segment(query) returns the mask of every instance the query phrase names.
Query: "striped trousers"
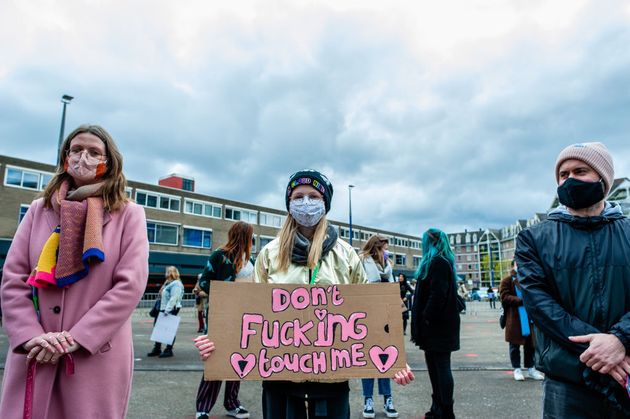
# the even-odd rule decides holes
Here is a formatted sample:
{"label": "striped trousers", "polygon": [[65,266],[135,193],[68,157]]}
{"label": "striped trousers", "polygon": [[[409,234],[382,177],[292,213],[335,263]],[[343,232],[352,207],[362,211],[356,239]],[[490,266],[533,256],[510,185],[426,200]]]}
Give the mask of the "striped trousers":
{"label": "striped trousers", "polygon": [[[222,381],[204,381],[203,375],[198,389],[196,401],[196,408],[197,412],[202,412],[209,413],[212,408],[215,404],[221,388]],[[226,381],[226,386],[224,394],[224,402],[223,404],[226,410],[233,410],[241,405],[238,399],[238,395],[240,387],[240,381]]]}

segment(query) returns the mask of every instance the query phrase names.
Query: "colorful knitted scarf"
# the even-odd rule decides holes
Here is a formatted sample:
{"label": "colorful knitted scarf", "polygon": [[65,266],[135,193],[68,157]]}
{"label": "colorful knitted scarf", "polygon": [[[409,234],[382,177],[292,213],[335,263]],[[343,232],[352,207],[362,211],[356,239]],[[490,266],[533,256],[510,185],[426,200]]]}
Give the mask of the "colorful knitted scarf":
{"label": "colorful knitted scarf", "polygon": [[50,286],[67,287],[88,275],[91,263],[98,263],[104,261],[105,257],[102,241],[102,232],[104,209],[103,200],[101,196],[102,183],[83,186],[69,192],[69,183],[65,181],[51,199],[53,209],[60,215],[60,224],[55,228],[46,242],[40,254],[36,268],[26,282],[34,287],[41,288]]}

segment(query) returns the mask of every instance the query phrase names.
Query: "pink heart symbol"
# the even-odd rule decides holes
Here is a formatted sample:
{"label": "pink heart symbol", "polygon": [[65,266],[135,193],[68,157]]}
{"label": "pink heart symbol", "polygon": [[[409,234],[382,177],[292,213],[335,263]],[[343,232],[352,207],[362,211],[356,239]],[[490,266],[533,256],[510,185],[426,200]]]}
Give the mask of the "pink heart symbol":
{"label": "pink heart symbol", "polygon": [[384,349],[376,345],[369,349],[369,355],[372,362],[381,373],[385,373],[387,371],[393,366],[397,359],[398,355],[398,349],[394,346],[389,346]]}
{"label": "pink heart symbol", "polygon": [[239,376],[242,379],[249,374],[254,367],[256,362],[255,354],[250,354],[245,357],[238,353],[233,353],[230,358],[231,365],[234,370]]}
{"label": "pink heart symbol", "polygon": [[316,317],[321,321],[324,319],[327,314],[327,310],[325,309],[315,309],[314,314],[315,312]]}

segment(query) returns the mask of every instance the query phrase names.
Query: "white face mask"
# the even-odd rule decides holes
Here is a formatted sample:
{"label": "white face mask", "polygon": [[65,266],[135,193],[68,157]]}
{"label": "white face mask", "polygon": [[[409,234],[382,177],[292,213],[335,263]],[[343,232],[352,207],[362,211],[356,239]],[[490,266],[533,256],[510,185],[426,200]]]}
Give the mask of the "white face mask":
{"label": "white face mask", "polygon": [[291,200],[289,206],[289,212],[299,225],[306,227],[313,227],[319,222],[325,213],[325,208],[324,201],[320,199],[312,199],[307,196],[300,198]]}

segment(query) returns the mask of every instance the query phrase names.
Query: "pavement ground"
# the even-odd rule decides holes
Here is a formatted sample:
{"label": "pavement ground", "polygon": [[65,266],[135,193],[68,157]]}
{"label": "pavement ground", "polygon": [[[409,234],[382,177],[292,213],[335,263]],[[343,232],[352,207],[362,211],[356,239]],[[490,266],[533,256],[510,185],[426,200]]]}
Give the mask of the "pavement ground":
{"label": "pavement ground", "polygon": [[[455,413],[458,418],[537,418],[541,416],[542,382],[529,379],[521,383],[513,380],[508,353],[508,345],[503,338],[503,332],[498,325],[498,310],[489,308],[487,303],[468,303],[467,313],[462,315],[461,350],[452,354],[452,365],[455,384]],[[197,335],[196,313],[190,308],[185,308],[180,313],[182,320],[172,358],[161,359],[145,357],[153,345],[149,340],[153,319],[148,316],[149,309],[137,309],[132,317],[134,335],[135,365],[132,394],[129,407],[128,418],[137,419],[193,419],[195,415],[195,396],[202,374],[202,366],[191,340]],[[411,385],[403,387],[392,383],[394,402],[401,418],[421,418],[430,406],[431,388],[422,351],[407,340],[406,347],[408,362],[417,377]],[[243,381],[239,397],[242,403],[251,413],[251,418],[261,418],[261,383],[254,381]],[[363,397],[360,380],[350,380],[351,418],[362,418]],[[222,405],[223,395],[223,391],[211,414],[213,418],[229,418]],[[0,365],[4,365],[8,343],[3,331],[0,335]],[[376,394],[377,387],[375,382],[375,401],[377,418],[385,418],[382,409],[382,398]]]}

